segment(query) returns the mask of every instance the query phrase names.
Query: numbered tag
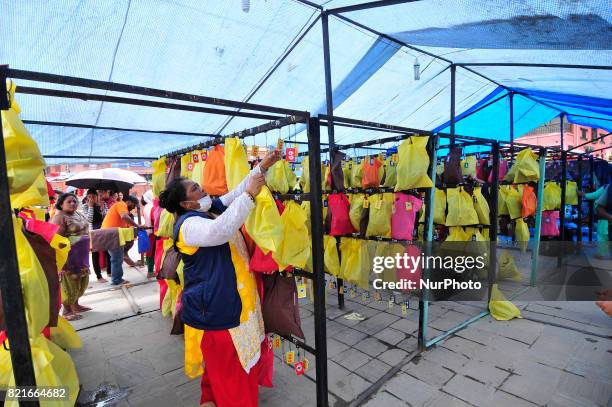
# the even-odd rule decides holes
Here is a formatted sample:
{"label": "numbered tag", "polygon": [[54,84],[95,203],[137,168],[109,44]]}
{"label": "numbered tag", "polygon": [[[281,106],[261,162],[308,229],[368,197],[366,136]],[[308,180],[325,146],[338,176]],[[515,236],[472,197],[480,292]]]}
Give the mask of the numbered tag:
{"label": "numbered tag", "polygon": [[293,365],[295,362],[295,352],[293,351],[288,351],[285,355],[285,360],[287,364]]}
{"label": "numbered tag", "polygon": [[545,218],[545,222],[550,223],[550,218],[546,217],[548,218]]}
{"label": "numbered tag", "polygon": [[406,301],[407,302],[403,302],[402,305],[401,309],[402,311],[402,315],[407,315],[408,311],[408,302]]}
{"label": "numbered tag", "polygon": [[252,145],[252,155],[257,158],[259,155],[259,146],[254,145],[253,147]]}
{"label": "numbered tag", "polygon": [[381,200],[377,200],[376,205],[375,203],[375,208],[377,209],[381,209],[382,205],[382,198]]}
{"label": "numbered tag", "polygon": [[351,170],[352,170],[352,163],[349,163],[348,165],[348,169]]}
{"label": "numbered tag", "polygon": [[478,202],[477,198],[474,194],[472,198],[473,198],[473,203],[476,203],[474,204],[478,203]]}
{"label": "numbered tag", "polygon": [[476,236],[477,235],[473,234],[471,239],[472,241],[476,241]]}
{"label": "numbered tag", "polygon": [[206,161],[207,159],[207,151],[203,151],[201,154],[201,157],[202,161]]}
{"label": "numbered tag", "polygon": [[284,146],[284,140],[279,138],[278,140],[276,149],[279,151],[282,151]]}
{"label": "numbered tag", "polygon": [[296,375],[298,375],[299,376],[304,374],[304,368],[302,360],[301,362],[294,363],[294,368]]}
{"label": "numbered tag", "polygon": [[295,162],[296,160],[297,152],[295,148],[287,148],[285,152],[287,162]]}
{"label": "numbered tag", "polygon": [[282,344],[280,336],[276,335],[275,335],[272,342],[273,343],[273,347],[274,349],[278,349],[281,348]]}
{"label": "numbered tag", "polygon": [[373,297],[374,300],[377,301],[381,301],[382,299],[382,297],[380,293],[381,292],[375,291]]}
{"label": "numbered tag", "polygon": [[298,298],[306,298],[307,296],[306,284],[302,283],[297,286],[297,294]]}
{"label": "numbered tag", "polygon": [[408,212],[412,211],[412,204],[411,202],[407,202],[405,203],[406,211],[410,211]]}
{"label": "numbered tag", "polygon": [[330,289],[336,289],[337,285],[336,286],[336,281],[332,280],[331,279],[329,285]]}
{"label": "numbered tag", "polygon": [[369,208],[369,200],[366,198],[364,198],[363,204],[363,208],[365,209]]}
{"label": "numbered tag", "polygon": [[323,200],[323,205],[324,207],[328,207],[328,200],[326,199]]}
{"label": "numbered tag", "polygon": [[362,301],[367,301],[369,298],[369,294],[366,290],[366,292],[362,293]]}
{"label": "numbered tag", "polygon": [[393,166],[394,168],[395,164],[394,160],[390,160],[389,164],[392,168]]}
{"label": "numbered tag", "polygon": [[344,294],[344,287],[342,284],[340,287],[339,285],[338,293],[340,294]]}
{"label": "numbered tag", "polygon": [[192,162],[189,162],[187,165],[187,170],[189,171],[193,171],[194,165]]}
{"label": "numbered tag", "polygon": [[493,164],[493,160],[491,159],[489,159],[488,162],[487,161],[489,167],[491,167]]}
{"label": "numbered tag", "polygon": [[192,153],[192,160],[194,163],[198,163],[199,161],[199,155],[198,153],[194,153],[193,155]]}
{"label": "numbered tag", "polygon": [[349,289],[349,294],[350,298],[355,298],[357,295],[357,293],[355,289],[354,288],[350,288],[352,289]]}
{"label": "numbered tag", "polygon": [[308,371],[310,366],[309,365],[310,363],[308,359],[307,358],[303,358],[302,363],[304,372]]}
{"label": "numbered tag", "polygon": [[469,168],[469,164],[470,163],[466,162],[465,161],[464,168]]}
{"label": "numbered tag", "polygon": [[369,163],[370,166],[373,166],[374,164],[374,158],[370,158]]}

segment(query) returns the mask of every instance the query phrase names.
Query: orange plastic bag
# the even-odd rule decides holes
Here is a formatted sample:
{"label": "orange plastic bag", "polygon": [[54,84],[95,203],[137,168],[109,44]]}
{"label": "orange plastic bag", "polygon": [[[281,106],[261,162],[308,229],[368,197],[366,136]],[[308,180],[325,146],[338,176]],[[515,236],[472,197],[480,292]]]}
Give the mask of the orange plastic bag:
{"label": "orange plastic bag", "polygon": [[366,157],[364,160],[363,165],[362,184],[363,188],[376,188],[380,186],[380,169],[382,168],[382,164],[380,160],[376,157]]}
{"label": "orange plastic bag", "polygon": [[226,179],[225,164],[225,155],[224,148],[220,145],[216,145],[208,154],[206,162],[206,168],[203,179],[203,190],[210,195],[219,196],[227,193],[228,191]]}
{"label": "orange plastic bag", "polygon": [[523,189],[522,200],[521,217],[524,218],[535,214],[537,205],[537,200],[536,195],[534,191],[534,188],[526,184]]}

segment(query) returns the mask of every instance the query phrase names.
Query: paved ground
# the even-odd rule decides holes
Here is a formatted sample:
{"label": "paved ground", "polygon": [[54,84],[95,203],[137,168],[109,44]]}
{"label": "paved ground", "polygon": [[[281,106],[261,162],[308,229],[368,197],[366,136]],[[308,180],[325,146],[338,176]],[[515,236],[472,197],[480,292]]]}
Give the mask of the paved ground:
{"label": "paved ground", "polygon": [[[378,388],[363,401],[366,406],[612,406],[612,322],[591,302],[532,302],[518,303],[526,319],[502,322],[486,317],[440,342],[432,349],[408,361],[415,351],[418,316],[416,301],[410,301],[406,316],[400,305],[404,298],[395,297],[397,304],[389,308],[388,295],[383,294],[382,301],[363,297],[362,290],[346,297],[346,310],[339,310],[334,290],[328,289],[327,323],[330,405],[348,405],[373,386]],[[160,315],[156,281],[147,281],[143,269],[126,268],[126,277],[137,285],[123,290],[107,290],[108,285],[93,282],[82,303],[95,308],[74,324],[83,341],[83,349],[72,352],[83,388],[79,401],[82,405],[151,406],[197,406],[200,392],[199,380],[189,380],[183,373],[183,337],[169,335],[171,322]],[[311,366],[304,376],[297,376],[292,369],[282,363],[282,351],[277,349],[274,388],[260,390],[261,406],[315,406],[314,358],[310,356]],[[481,312],[486,303],[433,302],[431,306],[428,337],[432,338]],[[314,321],[312,304],[304,298],[301,307],[302,324],[308,344],[314,345]],[[343,318],[349,312],[358,312],[367,318],[363,321],[354,321]],[[384,383],[376,385],[386,375]]]}

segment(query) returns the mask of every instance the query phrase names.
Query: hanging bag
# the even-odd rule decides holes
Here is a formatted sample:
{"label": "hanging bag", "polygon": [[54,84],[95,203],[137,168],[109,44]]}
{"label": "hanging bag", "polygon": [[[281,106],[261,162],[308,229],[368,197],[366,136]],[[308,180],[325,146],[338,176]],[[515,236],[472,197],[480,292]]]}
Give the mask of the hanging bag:
{"label": "hanging bag", "polygon": [[561,188],[556,182],[550,181],[545,183],[543,194],[543,210],[548,211],[553,210],[560,209],[561,203]]}
{"label": "hanging bag", "polygon": [[489,205],[483,195],[480,187],[475,187],[473,192],[473,196],[474,208],[477,214],[478,218],[478,223],[482,225],[490,225],[490,212]]}
{"label": "hanging bag", "polygon": [[336,236],[354,233],[355,231],[352,225],[349,213],[350,211],[350,203],[348,197],[342,193],[338,193],[336,194],[330,194],[328,198],[328,217],[330,217],[330,236]]}
{"label": "hanging bag", "polygon": [[283,160],[279,160],[268,169],[265,176],[266,180],[266,184],[271,191],[276,192],[282,194],[286,194],[289,189],[289,185],[287,179],[284,165]]}
{"label": "hanging bag", "polygon": [[352,163],[349,163],[349,167],[351,171],[351,183],[350,183],[352,188],[361,188],[362,186],[363,166],[363,162],[358,158],[357,161]]}
{"label": "hanging bag", "polygon": [[409,138],[399,145],[398,150],[397,183],[395,189],[396,192],[418,188],[428,188],[434,186],[427,172],[430,163],[430,159],[426,148],[429,138],[426,136],[422,137],[418,136]]}
{"label": "hanging bag", "polygon": [[249,235],[253,240],[262,250],[266,254],[270,251],[276,251],[280,245],[283,238],[283,227],[280,216],[279,211],[271,193],[265,185],[255,199],[255,207],[248,216],[245,223],[246,229]]}
{"label": "hanging bag", "polygon": [[360,193],[350,195],[350,203],[349,216],[351,224],[353,228],[356,232],[360,232],[360,225],[364,206],[365,194]]}
{"label": "hanging bag", "polygon": [[209,152],[206,162],[206,168],[203,179],[203,188],[206,193],[213,196],[220,196],[225,194],[228,192],[228,188],[226,179],[225,160],[225,149],[219,144],[213,147]]}
{"label": "hanging bag", "polygon": [[[227,178],[227,182],[226,189],[232,190],[238,186],[249,174],[249,167],[247,154],[245,149],[242,144],[242,140],[239,137],[225,138],[225,148],[223,156],[224,160],[224,170],[223,172]],[[213,156],[213,165],[217,165],[219,164],[214,164],[217,159],[216,152]],[[222,188],[223,186],[221,182],[217,184]]]}
{"label": "hanging bag", "polygon": [[302,171],[299,182],[301,186],[303,192],[306,193],[310,192],[310,186],[309,165],[309,159],[306,155],[303,160],[301,164],[302,168]]}
{"label": "hanging bag", "polygon": [[366,233],[366,237],[378,236],[385,237],[391,237],[391,219],[394,201],[392,193],[384,193],[382,194],[373,194],[368,198],[369,204],[369,218]]}
{"label": "hanging bag", "polygon": [[385,160],[384,169],[384,181],[382,185],[384,187],[389,187],[394,188],[397,182],[397,164],[393,155]]}
{"label": "hanging bag", "polygon": [[304,334],[301,328],[299,309],[297,298],[297,289],[294,277],[290,277],[286,276],[281,273],[273,273],[275,274],[262,276],[264,291],[262,310],[266,333],[272,332],[280,335],[289,337],[293,336],[304,339]]}
{"label": "hanging bag", "polygon": [[401,193],[395,193],[395,199],[391,223],[391,238],[399,240],[413,240],[414,227],[415,223],[416,215],[419,211],[422,205],[422,200],[412,195]]}
{"label": "hanging bag", "polygon": [[471,155],[465,157],[461,162],[461,172],[462,176],[466,177],[475,178],[477,177],[477,160],[475,156]]}
{"label": "hanging bag", "polygon": [[534,188],[526,184],[523,189],[522,200],[521,217],[524,218],[534,215],[536,212],[537,202],[537,198],[535,193]]}
{"label": "hanging bag", "polygon": [[548,236],[555,237],[560,235],[560,233],[557,222],[559,218],[559,210],[553,211],[543,211],[542,213],[541,236]]}
{"label": "hanging bag", "polygon": [[510,215],[511,219],[516,219],[521,217],[522,207],[522,193],[514,187],[510,186],[510,187],[505,198],[506,205],[508,210],[508,214]]}
{"label": "hanging bag", "polygon": [[463,181],[463,178],[461,168],[461,157],[462,151],[460,147],[451,148],[447,159],[444,164],[444,172],[443,177],[445,185],[453,186],[458,184]]}
{"label": "hanging bag", "polygon": [[345,184],[345,175],[343,165],[346,156],[344,153],[337,151],[332,152],[331,168],[331,172],[332,190],[340,192],[344,192]]}
{"label": "hanging bag", "polygon": [[566,185],[565,204],[568,205],[578,205],[577,188],[577,183],[573,181],[566,181]]}
{"label": "hanging bag", "polygon": [[165,189],[166,181],[165,183],[166,173],[166,157],[161,157],[161,158],[152,162],[153,173],[152,176],[152,189],[154,197],[159,197],[159,194]]}
{"label": "hanging bag", "polygon": [[281,211],[281,220],[283,224],[284,237],[279,248],[271,255],[278,265],[279,269],[283,269],[289,266],[293,266],[303,269],[311,253],[311,241],[308,229],[306,225],[307,217],[304,210],[294,201],[287,201],[283,211]]}
{"label": "hanging bag", "polygon": [[363,163],[362,187],[365,189],[368,188],[379,188],[381,179],[380,176],[380,171],[382,164],[378,158],[374,157],[366,156]]}
{"label": "hanging bag", "polygon": [[447,196],[448,214],[446,218],[446,226],[456,226],[473,225],[478,224],[479,220],[473,204],[473,198],[461,187],[456,188],[447,188]]}

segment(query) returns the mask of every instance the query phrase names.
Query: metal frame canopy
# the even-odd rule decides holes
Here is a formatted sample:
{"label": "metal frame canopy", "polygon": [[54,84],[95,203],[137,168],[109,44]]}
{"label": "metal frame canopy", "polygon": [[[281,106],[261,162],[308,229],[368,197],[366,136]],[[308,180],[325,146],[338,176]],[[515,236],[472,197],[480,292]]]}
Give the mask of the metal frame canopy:
{"label": "metal frame canopy", "polygon": [[[297,345],[315,354],[316,364],[317,405],[328,406],[325,306],[323,263],[323,226],[322,212],[321,189],[319,119],[310,117],[309,112],[246,103],[150,88],[41,73],[10,69],[6,66],[0,66],[0,110],[8,110],[10,105],[6,84],[8,79],[19,79],[128,93],[141,96],[140,98],[129,98],[43,88],[25,87],[18,88],[18,92],[44,96],[76,98],[82,100],[103,100],[107,102],[166,109],[183,110],[219,115],[248,117],[271,120],[265,124],[233,134],[232,136],[243,137],[300,122],[308,125],[308,144],[312,157],[310,164],[311,176],[311,217],[313,261],[313,273],[315,328],[315,348],[295,341]],[[0,214],[0,229],[5,231],[0,237],[0,291],[5,312],[8,339],[16,386],[36,386],[27,324],[25,317],[25,306],[21,292],[21,283],[17,260],[15,239],[12,222],[12,216],[4,139],[0,128]],[[234,110],[147,100],[147,96],[193,102],[200,104],[240,109]],[[20,401],[21,406],[39,406],[38,401]],[[220,143],[222,139],[216,138],[208,143]]]}

